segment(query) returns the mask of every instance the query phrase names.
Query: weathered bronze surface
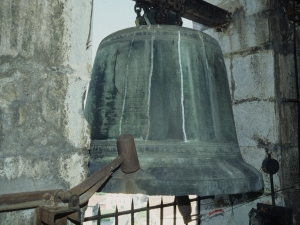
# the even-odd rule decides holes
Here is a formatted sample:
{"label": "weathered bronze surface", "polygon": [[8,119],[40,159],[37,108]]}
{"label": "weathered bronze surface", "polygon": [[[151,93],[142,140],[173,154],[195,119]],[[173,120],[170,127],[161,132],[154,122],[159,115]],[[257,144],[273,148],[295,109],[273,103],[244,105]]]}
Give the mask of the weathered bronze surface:
{"label": "weathered bronze surface", "polygon": [[99,46],[93,69],[85,111],[85,115],[91,127],[91,135],[92,141],[91,148],[90,171],[94,171],[111,161],[117,152],[116,137],[123,133],[131,133],[135,138],[135,143],[140,162],[141,169],[133,174],[124,174],[117,171],[103,189],[108,192],[137,193],[172,195],[178,196],[192,194],[202,196],[220,194],[233,194],[260,190],[263,186],[262,176],[258,171],[243,161],[237,141],[226,71],[221,50],[217,42],[209,36],[201,32],[176,26],[164,26],[144,26],[126,29],[115,33],[104,39]]}

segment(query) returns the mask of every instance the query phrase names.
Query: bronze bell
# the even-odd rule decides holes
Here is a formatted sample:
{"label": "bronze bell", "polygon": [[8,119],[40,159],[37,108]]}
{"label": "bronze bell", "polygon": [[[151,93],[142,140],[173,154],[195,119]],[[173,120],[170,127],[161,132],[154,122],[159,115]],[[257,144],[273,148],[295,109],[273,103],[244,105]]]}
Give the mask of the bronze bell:
{"label": "bronze bell", "polygon": [[117,155],[116,139],[120,134],[129,133],[135,137],[136,147],[140,162],[140,170],[133,174],[127,174],[117,171],[105,186],[103,191],[118,193],[141,193],[151,195],[173,195],[180,196],[192,194],[200,196],[242,193],[257,191],[263,188],[263,182],[261,174],[254,168],[243,161],[238,145],[232,109],[228,82],[222,53],[218,43],[213,38],[202,32],[182,27],[166,25],[132,27],[113,33],[104,39],[99,46],[95,60],[85,110],[85,116],[91,127],[91,155],[89,167],[91,173],[102,167],[112,160]]}

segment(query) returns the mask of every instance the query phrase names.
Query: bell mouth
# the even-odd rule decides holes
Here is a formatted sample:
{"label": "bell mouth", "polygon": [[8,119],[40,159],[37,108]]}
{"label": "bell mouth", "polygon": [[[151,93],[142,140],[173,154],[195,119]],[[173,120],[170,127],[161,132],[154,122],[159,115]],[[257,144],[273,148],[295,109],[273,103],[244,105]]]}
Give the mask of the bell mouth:
{"label": "bell mouth", "polygon": [[[261,174],[254,168],[244,162],[241,156],[238,145],[234,143],[206,143],[196,142],[156,141],[136,141],[136,147],[138,156],[140,160],[140,170],[132,174],[125,174],[120,171],[116,171],[102,190],[103,192],[116,193],[124,193],[133,194],[138,193],[152,195],[174,195],[178,196],[191,195],[206,196],[224,194],[234,194],[252,192],[256,192],[263,188],[263,180]],[[90,172],[93,173],[114,159],[117,154],[116,141],[93,140],[91,146],[91,156],[89,166]]]}

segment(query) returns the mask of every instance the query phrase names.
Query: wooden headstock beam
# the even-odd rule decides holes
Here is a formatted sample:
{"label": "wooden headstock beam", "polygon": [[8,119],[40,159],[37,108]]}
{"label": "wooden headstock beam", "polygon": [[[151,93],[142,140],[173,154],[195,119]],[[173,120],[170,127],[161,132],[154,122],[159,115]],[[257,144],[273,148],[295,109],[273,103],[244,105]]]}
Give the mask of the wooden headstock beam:
{"label": "wooden headstock beam", "polygon": [[[230,22],[230,13],[227,11],[223,9],[202,0],[187,0],[184,4],[185,10],[183,15],[181,16],[187,19],[191,20],[204,25],[208,27],[217,27],[226,24]],[[134,1],[142,3],[152,7],[158,7],[160,0],[134,0]]]}

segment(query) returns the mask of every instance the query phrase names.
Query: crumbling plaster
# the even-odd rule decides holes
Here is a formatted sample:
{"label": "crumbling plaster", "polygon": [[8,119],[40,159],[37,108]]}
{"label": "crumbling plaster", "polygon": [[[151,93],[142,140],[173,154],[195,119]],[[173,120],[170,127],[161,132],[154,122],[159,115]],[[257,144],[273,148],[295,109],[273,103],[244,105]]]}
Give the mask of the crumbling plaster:
{"label": "crumbling plaster", "polygon": [[[67,189],[77,184],[87,176],[87,167],[89,139],[89,132],[87,124],[83,116],[83,99],[90,76],[91,66],[91,49],[86,49],[86,45],[90,24],[91,1],[41,0],[2,0],[0,11],[0,194],[53,189]],[[33,224],[33,210],[27,210],[18,212],[0,213],[0,224]]]}

